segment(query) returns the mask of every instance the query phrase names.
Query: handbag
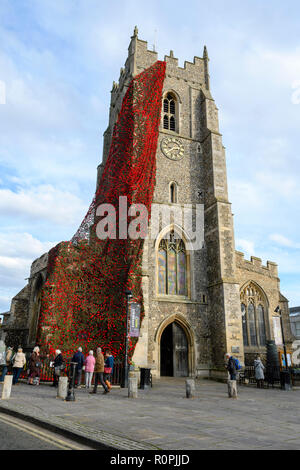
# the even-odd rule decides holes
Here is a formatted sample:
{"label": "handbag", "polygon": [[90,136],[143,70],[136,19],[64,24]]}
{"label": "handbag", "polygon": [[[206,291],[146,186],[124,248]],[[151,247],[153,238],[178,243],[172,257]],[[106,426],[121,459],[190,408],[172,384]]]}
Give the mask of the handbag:
{"label": "handbag", "polygon": [[111,367],[104,367],[104,373],[109,374],[111,373],[112,369]]}

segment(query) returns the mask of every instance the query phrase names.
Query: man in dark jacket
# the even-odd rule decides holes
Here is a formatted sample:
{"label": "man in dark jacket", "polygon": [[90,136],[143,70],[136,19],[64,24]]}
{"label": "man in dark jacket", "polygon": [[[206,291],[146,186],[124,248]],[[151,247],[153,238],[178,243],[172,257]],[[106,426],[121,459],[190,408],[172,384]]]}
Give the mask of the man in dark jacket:
{"label": "man in dark jacket", "polygon": [[64,369],[65,366],[63,357],[61,351],[57,349],[55,352],[55,357],[53,365],[53,382],[52,386],[54,387],[58,387],[58,383],[61,373]]}
{"label": "man in dark jacket", "polygon": [[225,366],[228,372],[229,377],[227,382],[228,388],[228,397],[231,398],[237,398],[237,381],[236,383],[237,375],[237,368],[235,360],[235,358],[228,353],[225,356]]}
{"label": "man in dark jacket", "polygon": [[236,380],[236,373],[237,373],[235,361],[233,357],[234,356],[227,356],[228,358],[227,366],[226,367],[230,375],[230,380]]}
{"label": "man in dark jacket", "polygon": [[73,355],[72,362],[76,362],[77,363],[76,368],[76,383],[75,388],[80,387],[81,387],[82,368],[83,368],[85,358],[82,352],[82,348],[80,347],[79,347],[76,353]]}

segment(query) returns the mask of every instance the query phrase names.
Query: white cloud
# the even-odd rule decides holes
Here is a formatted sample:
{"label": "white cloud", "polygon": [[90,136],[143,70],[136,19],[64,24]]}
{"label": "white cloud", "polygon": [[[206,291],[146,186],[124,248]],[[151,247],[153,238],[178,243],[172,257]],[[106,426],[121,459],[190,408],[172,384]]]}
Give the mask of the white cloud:
{"label": "white cloud", "polygon": [[9,189],[0,189],[0,212],[3,216],[16,217],[23,219],[46,220],[50,223],[62,224],[67,226],[77,221],[80,222],[82,216],[87,208],[78,197],[68,191],[63,191],[56,189],[50,185],[42,185],[31,189],[21,189],[16,192],[14,192]]}
{"label": "white cloud", "polygon": [[274,241],[278,244],[282,246],[291,248],[300,249],[300,243],[293,242],[293,241],[284,236],[280,234],[271,234],[269,238],[270,238],[270,240]]}
{"label": "white cloud", "polygon": [[8,232],[0,235],[0,283],[1,287],[0,306],[0,311],[8,310],[11,300],[27,283],[27,279],[30,274],[30,268],[33,261],[44,253],[49,251],[58,242],[42,241],[28,233]]}
{"label": "white cloud", "polygon": [[[41,256],[44,253],[50,250],[54,246],[59,242],[52,242],[48,241],[44,242],[34,237],[28,233],[17,233],[8,232],[10,233],[0,234],[0,255],[3,259],[12,260],[11,265],[18,264],[19,260],[26,259],[34,259]],[[8,264],[10,263],[8,260]]]}

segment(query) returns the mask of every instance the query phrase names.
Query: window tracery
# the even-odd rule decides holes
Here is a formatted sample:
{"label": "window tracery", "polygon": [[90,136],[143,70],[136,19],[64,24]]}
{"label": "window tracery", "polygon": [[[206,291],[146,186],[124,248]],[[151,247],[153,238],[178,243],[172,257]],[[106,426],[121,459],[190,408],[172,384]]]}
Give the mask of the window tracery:
{"label": "window tracery", "polygon": [[242,324],[244,346],[266,346],[266,315],[267,308],[264,294],[262,292],[259,287],[252,283],[250,283],[245,287],[241,293],[241,302]]}
{"label": "window tracery", "polygon": [[172,295],[187,296],[187,257],[185,244],[182,239],[178,238],[174,231],[170,231],[167,238],[162,238],[158,248],[158,293],[162,295]]}
{"label": "window tracery", "polygon": [[178,107],[177,104],[177,100],[173,93],[168,92],[170,93],[167,93],[163,101],[163,128],[171,131],[176,132],[176,128],[177,116],[176,117]]}

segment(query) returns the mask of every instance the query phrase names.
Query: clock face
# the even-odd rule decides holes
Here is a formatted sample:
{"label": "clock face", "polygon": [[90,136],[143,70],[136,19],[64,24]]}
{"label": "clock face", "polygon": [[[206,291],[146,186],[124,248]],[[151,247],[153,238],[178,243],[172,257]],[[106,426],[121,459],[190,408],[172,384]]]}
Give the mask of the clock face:
{"label": "clock face", "polygon": [[161,149],[165,156],[173,160],[179,160],[183,157],[184,153],[184,147],[180,139],[172,137],[167,137],[162,140],[161,145]]}

